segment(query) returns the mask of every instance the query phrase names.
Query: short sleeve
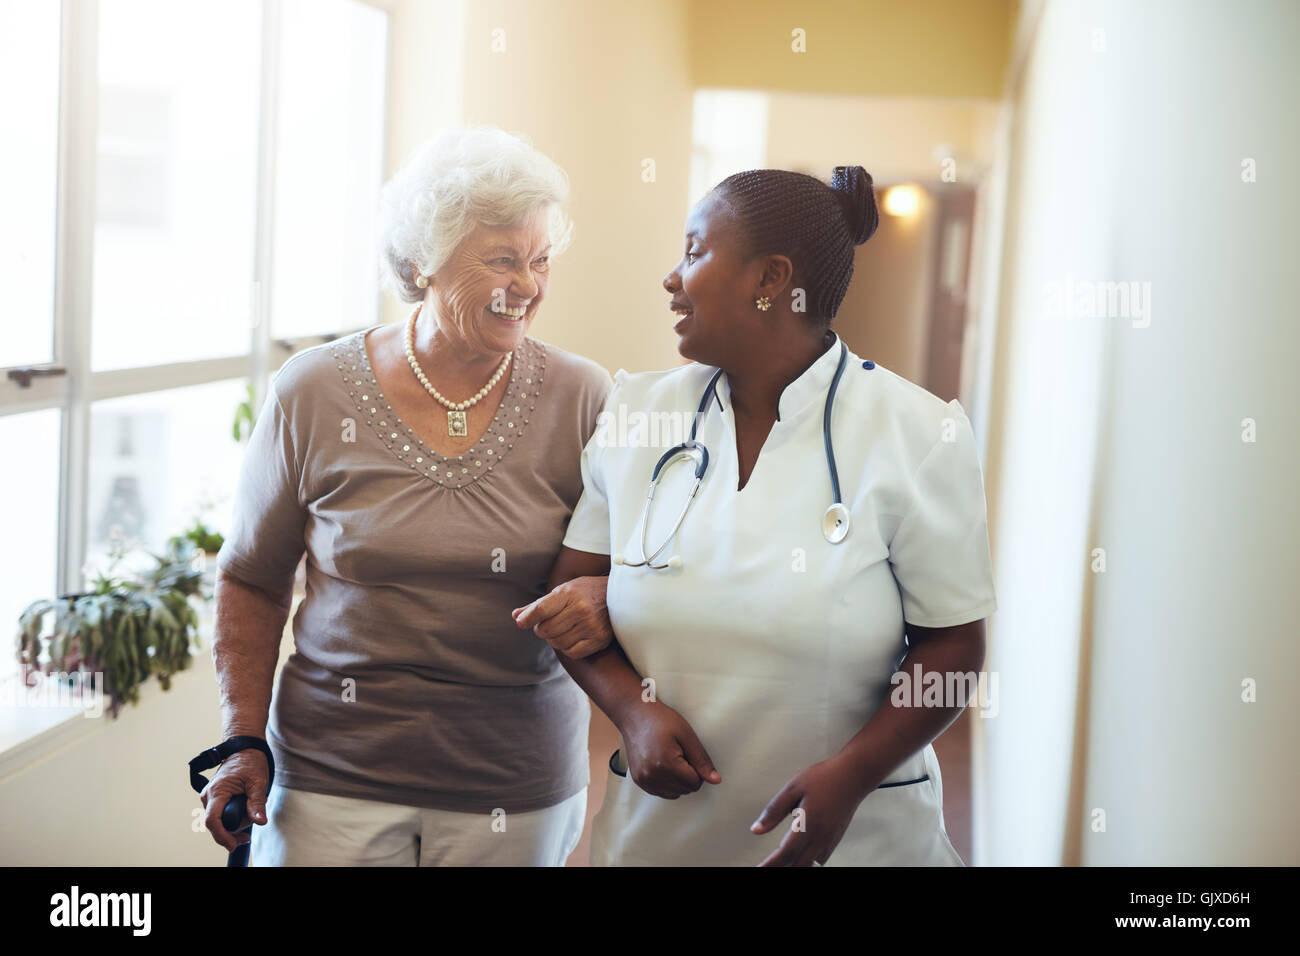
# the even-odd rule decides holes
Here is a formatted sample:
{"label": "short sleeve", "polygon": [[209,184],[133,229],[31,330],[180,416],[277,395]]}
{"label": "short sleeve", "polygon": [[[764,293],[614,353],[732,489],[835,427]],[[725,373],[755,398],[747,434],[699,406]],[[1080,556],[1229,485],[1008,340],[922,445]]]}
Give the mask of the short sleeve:
{"label": "short sleeve", "polygon": [[606,441],[606,425],[621,385],[626,375],[626,371],[621,368],[615,376],[615,383],[606,396],[603,408],[596,419],[596,427],[585,445],[581,457],[581,472],[583,491],[571,517],[562,544],[570,549],[605,555],[611,554],[610,515],[603,477],[600,471],[602,451]]}
{"label": "short sleeve", "polygon": [[913,500],[890,542],[890,561],[901,592],[904,621],[922,627],[947,627],[983,619],[997,609],[988,537],[983,479],[972,428],[958,401],[948,402],[955,427],[936,442],[913,475]]}
{"label": "short sleeve", "polygon": [[609,394],[615,385],[608,372],[602,367],[596,366],[591,387],[584,389],[581,403],[582,407],[582,437],[585,442],[595,433],[601,420],[600,415],[608,400]]}
{"label": "short sleeve", "polygon": [[231,530],[217,556],[217,569],[251,585],[278,592],[290,588],[305,546],[304,532],[307,512],[300,499],[301,467],[290,425],[278,398],[273,384],[253,429],[243,458],[234,502]]}

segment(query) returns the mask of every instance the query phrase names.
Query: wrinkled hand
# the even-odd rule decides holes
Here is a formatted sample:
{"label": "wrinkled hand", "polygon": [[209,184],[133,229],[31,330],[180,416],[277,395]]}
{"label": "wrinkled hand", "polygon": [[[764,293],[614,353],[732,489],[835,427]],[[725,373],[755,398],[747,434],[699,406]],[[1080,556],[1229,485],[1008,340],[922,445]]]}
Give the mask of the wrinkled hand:
{"label": "wrinkled hand", "polygon": [[571,579],[530,604],[511,612],[519,628],[531,628],[537,636],[547,641],[554,650],[574,659],[581,659],[608,647],[614,639],[611,622],[606,606],[607,576],[586,576]]}
{"label": "wrinkled hand", "polygon": [[[814,863],[825,864],[841,840],[864,796],[856,777],[843,760],[833,757],[809,767],[792,778],[774,797],[751,827],[752,833],[761,834],[769,832],[784,818],[801,809],[792,827],[775,850],[758,865],[763,866],[810,866]],[[796,830],[795,823],[803,828]]]}
{"label": "wrinkled hand", "polygon": [[260,750],[246,749],[233,754],[223,762],[200,794],[201,801],[206,810],[205,825],[215,842],[230,851],[251,840],[251,833],[247,831],[231,834],[221,825],[221,814],[230,799],[240,793],[247,794],[246,816],[256,825],[264,825],[267,821],[265,810],[269,787],[269,767],[265,756]]}
{"label": "wrinkled hand", "polygon": [[678,712],[656,701],[639,703],[619,726],[625,748],[630,777],[639,788],[652,795],[671,800],[699,790],[703,783],[721,784],[721,776],[689,723]]}

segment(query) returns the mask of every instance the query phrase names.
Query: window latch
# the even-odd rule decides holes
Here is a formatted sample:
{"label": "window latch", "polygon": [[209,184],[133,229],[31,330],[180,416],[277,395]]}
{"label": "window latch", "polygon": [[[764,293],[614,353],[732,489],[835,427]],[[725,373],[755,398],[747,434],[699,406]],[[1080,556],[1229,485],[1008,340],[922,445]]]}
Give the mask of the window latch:
{"label": "window latch", "polygon": [[7,378],[18,383],[21,388],[29,388],[33,378],[65,375],[67,370],[63,366],[28,366],[11,368],[7,370]]}

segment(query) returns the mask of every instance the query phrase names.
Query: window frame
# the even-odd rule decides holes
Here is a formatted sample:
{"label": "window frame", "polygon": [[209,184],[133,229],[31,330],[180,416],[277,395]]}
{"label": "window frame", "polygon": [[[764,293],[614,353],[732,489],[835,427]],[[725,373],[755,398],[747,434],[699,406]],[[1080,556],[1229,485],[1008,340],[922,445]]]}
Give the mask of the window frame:
{"label": "window frame", "polygon": [[[91,363],[92,302],[97,154],[99,0],[61,0],[60,9],[58,128],[52,362],[40,368],[62,369],[59,374],[33,376],[25,387],[7,374],[0,375],[0,417],[56,408],[61,410],[56,595],[80,590],[87,545],[91,413],[94,402],[233,379],[248,381],[254,389],[255,407],[261,407],[271,375],[297,351],[345,335],[348,331],[291,339],[272,339],[270,315],[273,274],[274,210],[282,0],[262,0],[262,16],[253,284],[255,317],[244,354],[94,372]],[[388,143],[392,122],[393,8],[389,0],[350,0],[380,12],[387,18],[380,155],[381,169],[388,169]],[[382,296],[375,282],[376,315],[382,315]]]}

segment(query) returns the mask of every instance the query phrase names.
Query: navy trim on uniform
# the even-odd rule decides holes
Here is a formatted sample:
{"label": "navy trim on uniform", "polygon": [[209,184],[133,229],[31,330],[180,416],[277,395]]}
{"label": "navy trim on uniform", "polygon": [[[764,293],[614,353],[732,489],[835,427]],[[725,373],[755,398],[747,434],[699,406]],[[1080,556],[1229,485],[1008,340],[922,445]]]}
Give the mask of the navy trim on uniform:
{"label": "navy trim on uniform", "polygon": [[916,784],[930,779],[928,773],[921,777],[911,780],[879,784],[877,788],[894,787]]}

